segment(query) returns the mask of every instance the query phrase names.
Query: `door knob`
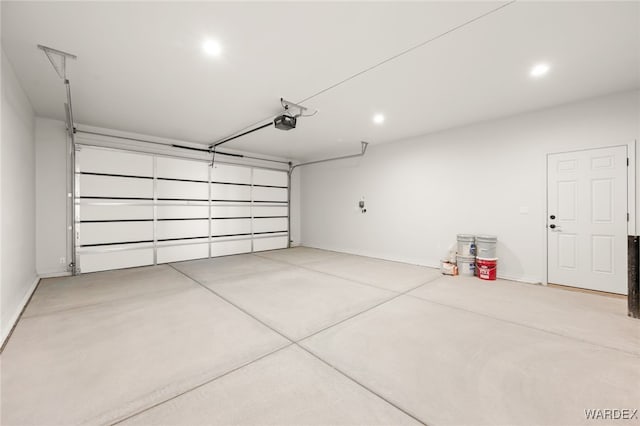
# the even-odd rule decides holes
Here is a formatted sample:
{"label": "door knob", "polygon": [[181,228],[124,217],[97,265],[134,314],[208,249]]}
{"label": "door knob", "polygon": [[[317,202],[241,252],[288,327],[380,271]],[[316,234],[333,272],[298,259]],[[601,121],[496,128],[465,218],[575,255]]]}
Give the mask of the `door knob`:
{"label": "door knob", "polygon": [[550,215],[550,219],[554,220],[556,217],[555,215]]}
{"label": "door knob", "polygon": [[548,226],[552,229],[555,229],[556,227],[556,225],[554,224],[552,224]]}

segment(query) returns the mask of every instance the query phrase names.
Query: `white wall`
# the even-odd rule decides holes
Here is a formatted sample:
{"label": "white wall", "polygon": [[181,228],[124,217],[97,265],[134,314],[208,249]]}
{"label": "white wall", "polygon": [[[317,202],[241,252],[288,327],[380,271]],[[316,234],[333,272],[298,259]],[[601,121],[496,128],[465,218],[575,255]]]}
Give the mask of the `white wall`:
{"label": "white wall", "polygon": [[36,240],[36,268],[39,275],[44,276],[59,275],[67,272],[67,265],[70,261],[67,250],[67,148],[66,127],[64,122],[38,117],[36,121]]}
{"label": "white wall", "polygon": [[0,185],[1,221],[1,239],[2,243],[0,256],[1,270],[0,275],[1,336],[3,343],[37,283],[35,260],[35,116],[31,105],[19,83],[14,71],[3,50],[1,61],[2,76],[1,80],[2,118],[1,141],[1,181]]}
{"label": "white wall", "polygon": [[[455,241],[457,233],[493,234],[498,235],[499,276],[530,282],[542,282],[545,276],[546,154],[578,149],[626,144],[639,138],[640,91],[633,91],[419,137],[399,142],[370,146],[365,157],[302,168],[302,241],[304,245],[436,267],[444,251]],[[356,205],[364,195],[368,212],[362,215]],[[389,116],[388,125],[394,120]]]}

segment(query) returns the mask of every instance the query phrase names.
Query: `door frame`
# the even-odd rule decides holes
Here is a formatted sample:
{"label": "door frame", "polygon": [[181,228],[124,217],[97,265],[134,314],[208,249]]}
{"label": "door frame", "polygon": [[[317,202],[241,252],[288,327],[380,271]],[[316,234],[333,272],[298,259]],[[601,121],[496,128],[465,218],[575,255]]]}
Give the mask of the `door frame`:
{"label": "door frame", "polygon": [[636,196],[637,168],[636,169],[637,155],[637,140],[629,142],[612,145],[585,147],[585,148],[546,153],[545,157],[545,187],[544,194],[545,198],[544,203],[545,207],[544,212],[542,232],[544,233],[543,239],[544,243],[543,253],[544,259],[543,265],[542,284],[546,286],[550,282],[548,281],[549,265],[547,219],[549,215],[548,196],[549,181],[548,180],[548,172],[549,156],[559,154],[575,152],[619,147],[623,146],[627,148],[627,156],[629,163],[627,169],[627,211],[629,215],[629,219],[627,223],[627,235],[636,235],[636,220],[639,200]]}

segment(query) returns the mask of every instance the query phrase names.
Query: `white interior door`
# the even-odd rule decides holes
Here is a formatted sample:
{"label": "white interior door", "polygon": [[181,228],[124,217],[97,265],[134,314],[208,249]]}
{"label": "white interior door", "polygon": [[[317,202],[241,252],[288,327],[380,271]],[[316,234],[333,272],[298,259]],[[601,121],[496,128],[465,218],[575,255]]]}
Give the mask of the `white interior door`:
{"label": "white interior door", "polygon": [[548,281],[552,283],[621,294],[627,294],[626,276],[627,194],[627,146],[614,147],[548,155],[548,209],[547,213],[548,271]]}

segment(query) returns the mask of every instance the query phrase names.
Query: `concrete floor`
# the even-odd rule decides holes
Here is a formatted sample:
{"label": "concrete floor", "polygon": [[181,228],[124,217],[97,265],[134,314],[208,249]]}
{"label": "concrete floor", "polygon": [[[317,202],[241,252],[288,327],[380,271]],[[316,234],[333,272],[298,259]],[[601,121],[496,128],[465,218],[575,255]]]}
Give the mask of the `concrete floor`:
{"label": "concrete floor", "polygon": [[444,277],[435,269],[300,247],[283,250],[44,280],[38,288],[2,354],[1,421],[2,425],[136,424],[305,425],[388,425],[414,424],[445,425],[574,425],[595,423],[585,418],[585,409],[640,409],[640,321],[626,317],[626,300],[504,281],[488,282],[462,277]]}

